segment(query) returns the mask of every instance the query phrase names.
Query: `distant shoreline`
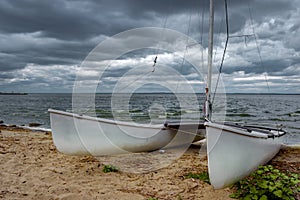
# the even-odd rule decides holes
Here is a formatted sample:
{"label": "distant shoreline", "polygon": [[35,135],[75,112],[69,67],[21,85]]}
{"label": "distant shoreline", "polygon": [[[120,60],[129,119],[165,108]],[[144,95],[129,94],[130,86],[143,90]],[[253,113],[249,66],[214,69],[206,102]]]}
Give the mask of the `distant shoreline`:
{"label": "distant shoreline", "polygon": [[26,95],[29,93],[22,93],[8,92],[10,93],[4,92],[0,92],[0,95]]}

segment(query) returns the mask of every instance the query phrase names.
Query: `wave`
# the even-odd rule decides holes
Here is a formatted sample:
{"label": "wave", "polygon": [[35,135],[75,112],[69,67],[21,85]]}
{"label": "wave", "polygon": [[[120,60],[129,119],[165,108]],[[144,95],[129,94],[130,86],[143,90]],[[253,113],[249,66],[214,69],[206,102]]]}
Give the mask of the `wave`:
{"label": "wave", "polygon": [[300,111],[294,111],[296,112],[287,113],[287,115],[291,117],[300,116]]}
{"label": "wave", "polygon": [[53,131],[49,128],[37,127],[21,126],[17,126],[17,127],[26,129],[36,131],[46,132],[50,132]]}
{"label": "wave", "polygon": [[23,129],[25,129],[35,131],[47,132],[51,132],[52,130],[50,128],[38,127],[32,127],[24,125],[20,125],[10,124],[1,123],[1,126],[12,127]]}
{"label": "wave", "polygon": [[233,113],[229,114],[226,114],[226,116],[233,117],[255,117],[257,116],[246,113]]}

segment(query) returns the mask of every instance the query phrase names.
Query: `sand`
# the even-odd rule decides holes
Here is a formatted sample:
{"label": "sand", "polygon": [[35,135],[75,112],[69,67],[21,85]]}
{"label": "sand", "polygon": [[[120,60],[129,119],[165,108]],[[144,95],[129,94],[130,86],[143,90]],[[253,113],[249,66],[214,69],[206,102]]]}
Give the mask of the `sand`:
{"label": "sand", "polygon": [[[95,158],[91,156],[78,157],[65,155],[57,151],[53,143],[50,132],[45,132],[31,131],[14,127],[15,128],[11,128],[0,126],[0,195],[0,199],[58,199],[69,200],[86,199],[99,199],[104,200],[108,199],[141,200],[146,200],[152,198],[171,200],[186,199],[227,200],[232,191],[228,188],[220,190],[215,190],[208,184],[200,180],[185,178],[185,175],[190,172],[197,173],[207,171],[207,159],[205,155],[199,155],[199,147],[195,146],[191,146],[186,153],[179,158],[175,160],[168,166],[151,172],[139,173],[129,173],[128,169],[142,169],[153,166],[156,160],[147,162],[149,154],[145,153],[137,154],[133,157],[141,157],[140,163],[131,162],[132,156],[123,156],[122,159],[114,157],[107,157]],[[280,169],[292,171],[296,173],[300,173],[300,150],[296,148],[292,149],[288,148],[281,151],[279,155],[270,162]],[[102,170],[105,164],[111,163],[117,166],[120,162],[124,162],[124,160],[128,160],[127,170],[119,172],[105,173]],[[161,155],[168,156],[168,152],[155,152],[151,158],[161,157]]]}

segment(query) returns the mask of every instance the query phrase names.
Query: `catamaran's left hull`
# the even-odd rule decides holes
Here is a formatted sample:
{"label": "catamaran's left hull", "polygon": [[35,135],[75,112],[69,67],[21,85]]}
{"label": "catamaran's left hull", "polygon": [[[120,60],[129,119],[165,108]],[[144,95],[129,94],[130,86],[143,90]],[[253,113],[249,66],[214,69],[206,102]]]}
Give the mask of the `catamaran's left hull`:
{"label": "catamaran's left hull", "polygon": [[257,169],[258,166],[266,163],[276,155],[281,148],[282,142],[280,137],[270,138],[263,134],[257,133],[250,134],[250,133],[230,127],[210,122],[206,122],[207,141],[207,146],[208,164],[210,181],[216,190],[217,189],[223,188],[232,184],[248,175],[252,172]]}
{"label": "catamaran's left hull", "polygon": [[[187,134],[183,131],[167,128],[163,125],[143,125],[134,123],[122,122],[118,122],[111,120],[79,115],[71,113],[49,109],[53,139],[55,145],[60,152],[71,155],[91,155],[95,156],[110,155],[157,150],[166,147],[186,145],[189,146],[194,140],[196,134]],[[195,129],[199,126],[196,124],[193,126],[189,126],[189,130],[194,127]]]}

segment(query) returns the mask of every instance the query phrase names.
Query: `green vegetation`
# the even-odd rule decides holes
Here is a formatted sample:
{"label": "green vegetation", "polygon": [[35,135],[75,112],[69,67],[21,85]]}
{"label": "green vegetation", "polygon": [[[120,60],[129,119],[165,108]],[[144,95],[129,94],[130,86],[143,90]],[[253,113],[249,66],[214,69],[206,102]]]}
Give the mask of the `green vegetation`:
{"label": "green vegetation", "polygon": [[118,168],[112,165],[105,165],[103,168],[103,172],[105,173],[114,172],[118,172],[119,171]]}
{"label": "green vegetation", "polygon": [[209,176],[208,172],[204,172],[197,174],[191,173],[187,174],[186,177],[187,178],[192,178],[201,180],[209,184],[210,184],[209,177]]}
{"label": "green vegetation", "polygon": [[266,166],[259,166],[258,170],[246,178],[240,181],[233,185],[235,192],[229,196],[232,198],[246,200],[295,200],[295,196],[300,190],[299,184],[300,182],[298,174],[280,172],[279,170],[274,168],[271,164]]}

